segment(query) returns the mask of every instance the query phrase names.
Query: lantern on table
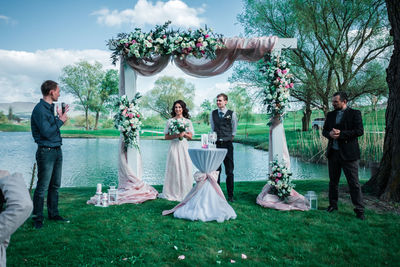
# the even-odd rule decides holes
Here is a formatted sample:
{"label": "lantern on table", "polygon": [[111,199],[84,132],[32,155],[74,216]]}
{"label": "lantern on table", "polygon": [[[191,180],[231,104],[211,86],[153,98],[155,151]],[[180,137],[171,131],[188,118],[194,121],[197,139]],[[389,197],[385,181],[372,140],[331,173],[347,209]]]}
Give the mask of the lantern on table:
{"label": "lantern on table", "polygon": [[307,191],[307,194],[306,192],[305,197],[308,201],[308,205],[311,210],[315,210],[318,209],[318,199],[316,193],[313,191]]}
{"label": "lantern on table", "polygon": [[108,195],[107,193],[103,193],[102,198],[102,202],[101,200],[102,204],[102,207],[108,207]]}
{"label": "lantern on table", "polygon": [[118,189],[116,189],[116,185],[114,184],[109,186],[111,187],[108,190],[108,204],[111,205],[118,204]]}

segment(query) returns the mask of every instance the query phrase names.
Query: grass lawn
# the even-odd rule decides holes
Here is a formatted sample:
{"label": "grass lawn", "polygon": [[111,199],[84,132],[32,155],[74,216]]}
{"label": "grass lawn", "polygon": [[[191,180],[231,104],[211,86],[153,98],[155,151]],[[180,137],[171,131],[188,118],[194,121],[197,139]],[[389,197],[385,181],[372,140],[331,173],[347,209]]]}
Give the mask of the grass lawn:
{"label": "grass lawn", "polygon": [[[265,209],[255,204],[256,197],[263,187],[264,182],[239,182],[235,184],[235,195],[238,200],[231,205],[238,215],[237,219],[222,223],[212,222],[193,222],[160,215],[163,210],[172,208],[176,203],[160,199],[150,201],[137,205],[128,204],[106,208],[100,208],[85,204],[96,188],[62,188],[60,198],[60,209],[63,215],[71,219],[71,223],[65,224],[46,221],[42,230],[34,230],[29,220],[13,235],[7,252],[8,266],[126,266],[134,264],[145,266],[184,266],[231,265],[230,260],[236,260],[235,266],[275,266],[279,265],[326,266],[334,265],[345,266],[376,266],[385,265],[398,266],[400,257],[400,216],[393,213],[378,213],[370,209],[366,211],[366,221],[361,221],[355,218],[351,204],[346,201],[340,202],[338,212],[329,214],[324,211],[327,205],[326,191],[328,183],[322,180],[296,181],[298,191],[303,194],[310,189],[319,193],[319,210],[304,212],[295,211],[287,212]],[[178,255],[185,255],[185,260],[178,260]],[[247,255],[247,260],[241,259],[242,253]],[[161,191],[161,186],[156,186],[157,190]],[[225,192],[225,183],[221,187]]]}

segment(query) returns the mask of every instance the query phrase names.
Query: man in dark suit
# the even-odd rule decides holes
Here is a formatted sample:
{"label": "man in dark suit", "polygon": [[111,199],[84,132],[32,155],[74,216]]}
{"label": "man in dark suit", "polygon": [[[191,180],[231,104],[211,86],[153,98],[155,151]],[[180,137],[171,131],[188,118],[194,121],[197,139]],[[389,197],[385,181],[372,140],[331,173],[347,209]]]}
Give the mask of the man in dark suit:
{"label": "man in dark suit", "polygon": [[347,94],[344,92],[336,92],[332,98],[332,104],[335,110],[328,113],[323,129],[323,135],[329,140],[326,153],[328,160],[329,176],[330,180],[329,185],[329,206],[327,209],[328,212],[332,212],[338,209],[337,203],[338,201],[338,186],[341,174],[342,168],[345,175],[349,186],[352,203],[355,207],[354,211],[359,219],[364,220],[364,207],[362,194],[358,176],[358,170],[360,155],[360,150],[357,137],[364,135],[361,113],[359,110],[355,110],[347,106]]}
{"label": "man in dark suit", "polygon": [[[210,123],[211,129],[217,133],[217,143],[216,141],[217,148],[225,148],[228,150],[224,162],[226,177],[226,182],[228,197],[228,201],[233,202],[234,200],[233,196],[234,186],[234,172],[233,174],[234,167],[233,146],[232,142],[236,134],[237,126],[237,117],[235,112],[226,108],[228,101],[228,95],[221,93],[217,95],[216,101],[218,109],[214,110],[210,115]],[[218,184],[220,183],[221,165],[217,171],[219,172],[218,179]]]}

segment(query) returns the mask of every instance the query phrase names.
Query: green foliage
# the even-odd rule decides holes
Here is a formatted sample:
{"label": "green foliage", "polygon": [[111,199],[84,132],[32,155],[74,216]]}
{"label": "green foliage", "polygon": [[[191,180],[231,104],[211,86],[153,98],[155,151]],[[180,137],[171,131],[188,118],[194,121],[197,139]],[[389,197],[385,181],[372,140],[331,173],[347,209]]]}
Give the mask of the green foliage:
{"label": "green foliage", "polygon": [[6,115],[1,111],[0,112],[0,123],[7,123],[8,121],[8,119]]}
{"label": "green foliage", "polygon": [[144,118],[143,123],[143,127],[141,128],[157,128],[164,124],[165,124],[165,119],[163,118],[159,115],[152,115],[154,116],[146,117]]}
{"label": "green foliage", "polygon": [[[378,59],[388,53],[393,42],[388,31],[389,25],[384,1],[366,0],[347,1],[335,0],[315,0],[307,1],[299,0],[281,1],[277,0],[267,1],[245,0],[244,10],[238,17],[239,22],[243,25],[247,35],[256,35],[260,36],[276,35],[282,38],[298,38],[298,49],[286,51],[292,65],[291,71],[295,76],[298,84],[290,94],[307,106],[329,111],[330,96],[337,91],[347,91],[352,101],[365,95],[379,94],[386,86],[381,79],[373,79],[384,70],[387,63]],[[249,83],[253,86],[262,89],[264,85],[255,71],[255,64],[241,63],[234,73],[231,79]]]}
{"label": "green foliage", "polygon": [[194,107],[193,101],[195,93],[195,86],[191,83],[187,82],[182,78],[176,78],[168,76],[164,76],[157,79],[155,83],[154,88],[151,90],[144,96],[142,101],[143,107],[150,109],[158,113],[165,118],[170,118],[170,114],[172,110],[173,103],[177,100],[183,100],[186,104],[189,111]]}
{"label": "green foliage", "polygon": [[97,93],[99,90],[103,77],[102,65],[98,62],[91,64],[86,61],[80,61],[78,63],[64,67],[60,78],[62,86],[66,92],[71,94],[78,99],[77,103],[81,106],[85,113],[86,120],[85,121],[85,126],[87,130],[89,128],[88,113],[90,108],[93,107],[97,97]]}
{"label": "green foliage", "polygon": [[[321,177],[322,180],[308,180],[296,181],[296,191],[304,195],[308,190],[317,191],[319,210],[304,212],[295,211],[285,212],[263,208],[255,204],[255,199],[266,182],[235,182],[235,191],[236,201],[231,205],[237,214],[237,219],[222,223],[212,222],[194,222],[161,215],[162,211],[173,207],[178,203],[160,199],[149,201],[138,205],[128,204],[100,208],[84,204],[94,193],[96,188],[61,188],[59,206],[62,215],[70,219],[72,223],[66,224],[45,220],[43,228],[38,231],[32,229],[32,224],[29,220],[13,234],[10,245],[7,249],[7,262],[9,266],[53,266],[62,264],[66,266],[126,266],[136,264],[140,266],[217,266],[217,261],[221,261],[221,266],[229,266],[232,258],[238,266],[331,266],[368,266],[373,262],[375,266],[392,265],[400,256],[400,233],[397,228],[400,223],[400,216],[387,212],[377,212],[371,209],[366,210],[367,221],[356,220],[350,201],[339,201],[339,212],[328,214],[323,210],[328,204],[327,194],[328,182],[326,177]],[[178,260],[178,255],[185,255],[185,261]],[[241,259],[241,253],[247,255],[247,260]],[[225,193],[226,184],[221,184],[222,189]],[[157,191],[161,192],[161,186],[156,186]],[[343,178],[341,185],[345,183]]]}
{"label": "green foliage", "polygon": [[114,126],[114,120],[112,119],[107,119],[105,120],[104,120],[102,124],[102,128],[108,128],[106,129],[110,128],[113,128]]}
{"label": "green foliage", "polygon": [[[74,117],[74,121],[73,125],[76,127],[83,127],[93,128],[94,126],[95,119],[92,115],[88,115],[87,119],[87,121],[85,116],[80,116],[82,115]],[[88,123],[88,125],[86,125],[86,120]]]}

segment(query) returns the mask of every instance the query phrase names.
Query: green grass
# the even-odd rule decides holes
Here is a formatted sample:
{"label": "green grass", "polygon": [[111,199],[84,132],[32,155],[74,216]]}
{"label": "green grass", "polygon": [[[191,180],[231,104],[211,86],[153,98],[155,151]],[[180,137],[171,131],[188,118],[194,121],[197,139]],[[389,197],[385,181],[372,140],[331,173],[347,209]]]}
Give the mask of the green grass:
{"label": "green grass", "polygon": [[[326,192],[328,182],[321,180],[296,181],[298,191],[303,194],[308,190],[313,190],[319,193],[319,210],[304,212],[295,211],[287,212],[265,209],[254,203],[265,182],[239,182],[235,184],[235,192],[237,199],[232,205],[237,214],[237,219],[222,223],[210,222],[193,222],[160,215],[163,210],[172,208],[176,203],[160,199],[150,201],[137,205],[128,204],[106,208],[100,208],[85,204],[96,188],[61,188],[60,207],[61,213],[71,219],[71,223],[65,224],[46,221],[42,230],[34,230],[30,221],[26,222],[12,237],[10,245],[7,251],[8,266],[127,266],[135,263],[140,266],[199,266],[218,265],[217,260],[223,266],[230,265],[231,258],[236,261],[235,266],[280,266],[284,265],[297,266],[365,266],[396,265],[400,256],[400,234],[399,230],[400,216],[390,213],[379,214],[371,210],[366,211],[367,221],[361,221],[355,218],[351,204],[340,202],[338,213],[328,214],[323,210],[327,205]],[[185,255],[186,259],[182,261],[178,260],[178,255]],[[240,259],[242,253],[247,255],[247,260]],[[225,183],[221,187],[225,191]],[[160,186],[155,187],[160,190]]]}

